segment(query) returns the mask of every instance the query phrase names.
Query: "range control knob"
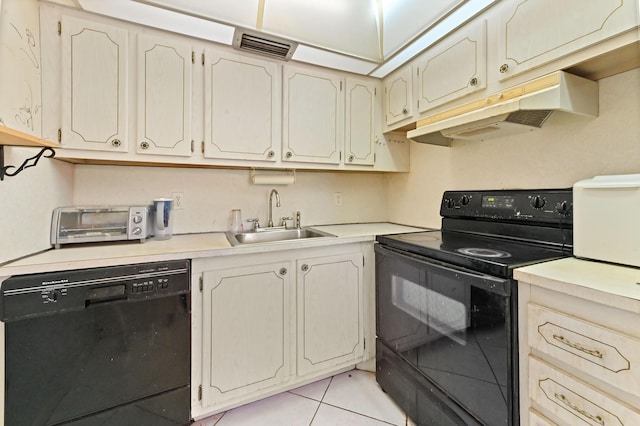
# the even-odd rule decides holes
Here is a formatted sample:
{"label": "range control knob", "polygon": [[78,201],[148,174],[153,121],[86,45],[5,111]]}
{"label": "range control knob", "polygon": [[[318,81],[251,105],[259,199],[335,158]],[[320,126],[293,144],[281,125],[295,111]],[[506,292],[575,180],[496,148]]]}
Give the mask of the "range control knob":
{"label": "range control knob", "polygon": [[455,201],[452,199],[447,198],[447,199],[444,200],[445,207],[450,209],[455,207]]}
{"label": "range control knob", "polygon": [[556,210],[559,214],[564,215],[568,215],[571,211],[571,205],[565,201],[562,201],[556,205]]}
{"label": "range control knob", "polygon": [[466,206],[469,205],[470,201],[470,197],[466,195],[463,195],[460,200],[460,202],[462,206]]}
{"label": "range control knob", "polygon": [[546,204],[546,200],[537,194],[536,196],[531,197],[530,204],[533,208],[538,209],[542,208]]}

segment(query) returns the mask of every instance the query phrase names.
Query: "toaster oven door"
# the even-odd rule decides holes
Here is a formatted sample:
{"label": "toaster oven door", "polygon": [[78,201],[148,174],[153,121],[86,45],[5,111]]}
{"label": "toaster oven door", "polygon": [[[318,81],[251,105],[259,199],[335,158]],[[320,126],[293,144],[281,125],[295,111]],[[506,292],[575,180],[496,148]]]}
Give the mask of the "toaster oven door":
{"label": "toaster oven door", "polygon": [[63,209],[57,211],[57,217],[54,217],[54,225],[56,228],[54,244],[62,244],[78,242],[91,242],[121,240],[126,240],[129,215],[129,209],[126,207],[107,207],[101,208],[81,209],[83,208]]}

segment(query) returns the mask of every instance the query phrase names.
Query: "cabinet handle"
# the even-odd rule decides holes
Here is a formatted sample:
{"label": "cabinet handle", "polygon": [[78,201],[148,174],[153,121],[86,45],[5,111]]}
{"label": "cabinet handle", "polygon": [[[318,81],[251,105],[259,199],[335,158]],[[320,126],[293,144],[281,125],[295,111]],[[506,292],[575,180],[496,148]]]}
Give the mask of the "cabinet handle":
{"label": "cabinet handle", "polygon": [[478,83],[478,79],[475,77],[471,79],[469,83],[472,86],[476,86]]}
{"label": "cabinet handle", "polygon": [[348,160],[349,162],[353,162],[355,158],[353,154],[351,154],[350,156],[349,154]]}
{"label": "cabinet handle", "polygon": [[290,151],[289,150],[286,154],[286,158],[291,158],[293,155],[294,154]]}
{"label": "cabinet handle", "polygon": [[274,157],[275,153],[274,151],[270,151],[267,153],[267,157],[270,158]]}
{"label": "cabinet handle", "polygon": [[282,268],[279,270],[279,274],[282,276],[286,275],[288,271],[287,270],[286,268]]}
{"label": "cabinet handle", "polygon": [[499,68],[499,72],[504,74],[505,73],[509,70],[509,65],[507,64],[502,64]]}
{"label": "cabinet handle", "polygon": [[406,108],[403,108],[402,113],[404,114],[408,114],[409,110],[408,112],[408,108],[404,107]]}
{"label": "cabinet handle", "polygon": [[309,270],[309,266],[307,264],[303,264],[301,267],[301,269],[303,272],[307,272]]}
{"label": "cabinet handle", "polygon": [[121,145],[121,141],[119,139],[115,139],[111,141],[112,146],[116,147],[120,147]]}
{"label": "cabinet handle", "polygon": [[149,148],[149,143],[145,141],[144,141],[140,143],[140,147],[145,150]]}
{"label": "cabinet handle", "polygon": [[580,407],[568,400],[568,398],[563,394],[554,393],[554,397],[560,401],[561,403],[565,405],[572,410],[583,416],[604,426],[605,423],[603,417],[599,415],[593,415],[589,413],[585,410],[580,408]]}
{"label": "cabinet handle", "polygon": [[597,350],[593,349],[589,349],[577,343],[575,343],[563,336],[554,334],[553,337],[556,341],[587,354],[601,359],[603,358],[603,353]]}

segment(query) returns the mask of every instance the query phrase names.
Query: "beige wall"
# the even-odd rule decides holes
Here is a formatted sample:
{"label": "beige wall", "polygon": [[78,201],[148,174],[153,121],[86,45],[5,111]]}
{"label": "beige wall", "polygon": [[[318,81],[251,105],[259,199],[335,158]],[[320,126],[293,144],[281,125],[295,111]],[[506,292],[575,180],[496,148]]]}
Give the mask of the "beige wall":
{"label": "beige wall", "polygon": [[[294,216],[297,210],[301,211],[303,225],[360,222],[385,221],[388,216],[387,206],[386,177],[382,174],[312,172],[297,172],[296,183],[291,185],[254,185],[250,183],[250,170],[192,169],[113,166],[76,166],[74,204],[90,204],[149,203],[155,197],[171,197],[173,192],[184,192],[184,209],[175,211],[174,233],[191,233],[227,230],[231,209],[240,207],[244,219],[259,217],[261,225],[266,226],[268,192],[275,187],[281,196],[281,207],[273,210],[274,222],[282,216]],[[343,206],[336,206],[334,201],[336,191],[342,194]]]}
{"label": "beige wall", "polygon": [[628,72],[600,80],[600,113],[598,118],[593,119],[554,113],[545,127],[535,132],[478,142],[468,141],[453,141],[451,148],[411,143],[411,173],[407,175],[388,175],[389,195],[389,219],[394,222],[425,226],[440,227],[439,205],[443,190],[449,189],[550,188],[571,187],[576,181],[598,175],[640,173],[640,68]]}

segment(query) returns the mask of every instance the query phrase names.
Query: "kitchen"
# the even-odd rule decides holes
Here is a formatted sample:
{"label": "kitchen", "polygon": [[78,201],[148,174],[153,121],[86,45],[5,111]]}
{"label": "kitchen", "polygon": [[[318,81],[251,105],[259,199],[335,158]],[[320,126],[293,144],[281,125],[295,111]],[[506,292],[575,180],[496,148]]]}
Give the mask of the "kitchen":
{"label": "kitchen", "polygon": [[[282,204],[279,215],[290,216],[300,209],[303,223],[317,225],[339,223],[388,222],[435,228],[440,227],[439,204],[444,190],[491,188],[569,188],[577,181],[599,175],[638,173],[640,161],[640,124],[637,119],[640,111],[640,68],[633,69],[599,80],[599,114],[597,118],[562,115],[552,116],[546,126],[539,131],[477,142],[455,140],[449,148],[404,141],[410,148],[409,173],[360,173],[296,171],[296,184],[281,188]],[[12,178],[5,178],[0,187],[3,204],[3,220],[0,227],[5,242],[0,248],[0,262],[6,262],[48,249],[51,210],[57,206],[75,204],[128,204],[180,192],[184,193],[184,209],[175,211],[174,232],[178,234],[225,231],[231,208],[242,208],[244,217],[266,217],[266,186],[250,185],[249,170],[181,168],[129,167],[114,165],[75,165],[43,158],[37,165]],[[15,81],[2,78],[2,117],[5,125],[19,127],[13,103],[7,105],[4,94],[18,90],[18,104],[38,114],[37,101],[27,100],[21,78]],[[15,30],[4,23],[12,13],[20,13],[11,0],[2,0],[2,39],[27,41],[23,33],[16,39]],[[28,148],[12,148],[5,151],[5,164],[19,164],[36,152]],[[1,69],[28,61],[12,62],[7,50],[3,48]],[[33,2],[24,13],[37,20],[37,3]],[[32,130],[22,124],[21,130],[39,133],[39,120],[35,119]],[[336,205],[335,193],[341,193],[342,205]],[[38,87],[32,87],[35,100]]]}

